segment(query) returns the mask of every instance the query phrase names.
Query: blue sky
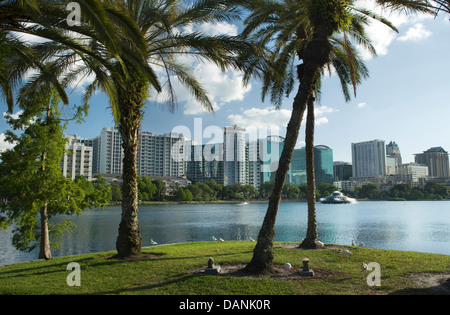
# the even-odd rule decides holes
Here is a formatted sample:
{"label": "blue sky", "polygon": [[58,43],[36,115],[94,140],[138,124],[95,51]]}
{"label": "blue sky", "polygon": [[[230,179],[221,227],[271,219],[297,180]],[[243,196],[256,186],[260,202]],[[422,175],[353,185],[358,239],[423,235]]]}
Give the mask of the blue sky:
{"label": "blue sky", "polygon": [[[414,161],[414,155],[434,146],[441,146],[448,151],[450,146],[450,60],[448,53],[450,49],[450,23],[447,16],[441,15],[437,17],[411,16],[392,14],[386,14],[399,30],[397,34],[376,22],[369,30],[369,35],[378,53],[378,57],[366,58],[366,64],[370,72],[370,78],[365,80],[358,88],[356,97],[345,103],[337,78],[333,75],[323,81],[321,104],[316,104],[316,128],[315,143],[329,146],[333,149],[334,160],[351,162],[351,143],[376,139],[396,142],[399,146],[405,163]],[[294,93],[284,101],[281,109],[276,111],[269,101],[261,102],[259,82],[254,81],[246,88],[240,84],[241,74],[234,71],[223,73],[210,64],[202,64],[188,58],[184,61],[189,65],[207,90],[214,103],[215,114],[204,112],[182,87],[177,89],[178,108],[172,114],[160,104],[164,96],[154,96],[147,104],[141,130],[161,134],[179,130],[181,125],[194,133],[194,120],[202,123],[202,131],[209,126],[223,127],[236,124],[246,127],[280,127],[279,135],[285,136],[285,127],[289,118]],[[89,115],[82,124],[71,123],[65,132],[89,138],[99,135],[102,127],[114,125],[107,97],[99,92],[91,99]],[[234,34],[238,32],[238,26],[223,23],[197,27],[206,32]],[[2,133],[9,127],[2,117],[0,123],[0,148],[7,147],[3,142]],[[82,91],[77,89],[71,97],[71,102],[77,104]],[[302,146],[304,138],[304,122],[300,131],[298,147]],[[6,112],[6,106],[2,101],[0,108],[1,112]],[[204,137],[203,143],[210,142],[210,138]]]}

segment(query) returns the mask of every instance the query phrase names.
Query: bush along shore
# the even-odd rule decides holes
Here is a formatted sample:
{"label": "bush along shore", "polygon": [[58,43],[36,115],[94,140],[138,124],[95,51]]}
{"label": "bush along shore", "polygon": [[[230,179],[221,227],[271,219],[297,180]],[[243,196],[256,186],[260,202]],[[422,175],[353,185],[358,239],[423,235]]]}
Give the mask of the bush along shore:
{"label": "bush along shore", "polygon": [[[450,256],[412,252],[385,250],[328,244],[317,250],[300,250],[297,243],[274,243],[275,267],[273,273],[261,276],[255,276],[244,273],[242,269],[251,258],[255,243],[248,241],[234,241],[216,242],[212,241],[166,245],[161,245],[145,248],[141,256],[125,259],[117,259],[114,252],[108,252],[55,258],[15,264],[0,267],[0,294],[35,294],[39,295],[56,294],[125,294],[176,295],[276,295],[319,294],[342,295],[429,294],[450,294]],[[210,257],[213,257],[215,265],[220,266],[220,273],[212,276],[205,272]],[[309,268],[314,271],[314,276],[306,277],[299,274],[305,258],[309,259]],[[284,267],[289,262],[293,268],[287,271]],[[343,255],[342,250],[350,251],[353,255]],[[371,268],[364,269],[364,263]]]}

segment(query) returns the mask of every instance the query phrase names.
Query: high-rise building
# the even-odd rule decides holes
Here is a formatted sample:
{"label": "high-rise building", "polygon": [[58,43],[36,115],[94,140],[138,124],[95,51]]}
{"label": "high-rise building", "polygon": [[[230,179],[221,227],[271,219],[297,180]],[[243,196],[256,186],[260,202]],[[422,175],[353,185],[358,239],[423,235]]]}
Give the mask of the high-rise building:
{"label": "high-rise building", "polygon": [[93,148],[84,144],[85,139],[79,137],[75,135],[64,135],[68,140],[65,147],[66,151],[61,161],[61,169],[64,176],[68,178],[75,179],[76,176],[80,175],[85,177],[88,181],[92,180],[92,172],[93,152]]}
{"label": "high-rise building", "polygon": [[255,141],[250,141],[247,143],[248,153],[248,162],[247,166],[248,178],[248,185],[251,185],[258,189],[262,183],[269,181],[275,180],[276,171],[277,171],[281,154],[284,144],[284,138],[277,136],[270,136],[263,139],[259,139]]}
{"label": "high-rise building", "polygon": [[[183,135],[176,133],[172,133],[161,135],[156,135],[149,132],[142,132],[139,136],[139,143],[137,155],[137,165],[138,175],[145,176],[170,176],[179,177],[184,176],[184,140]],[[92,147],[93,155],[93,174],[122,174],[122,163],[123,157],[122,138],[117,128],[104,127],[100,135],[92,139],[83,139],[82,143]]]}
{"label": "high-rise building", "polygon": [[246,151],[248,155],[248,151],[246,148],[245,129],[236,125],[234,126],[224,128],[224,142],[223,146],[224,156],[224,185],[231,185],[235,183],[239,183],[246,184],[248,180],[247,175],[248,177],[246,158]]}
{"label": "high-rise building", "polygon": [[176,133],[171,133],[162,135],[158,135],[148,132],[142,132],[139,136],[139,143],[137,155],[137,163],[138,175],[145,176],[165,176],[180,177],[185,175],[184,165],[185,161],[184,156],[184,142],[185,140],[182,134]]}
{"label": "high-rise building", "polygon": [[[387,175],[390,175],[397,174],[397,169],[401,164],[402,166],[402,159],[399,147],[394,141],[390,141],[390,143],[386,145],[386,159],[391,158],[389,162],[387,160]],[[394,165],[394,169],[392,169],[392,165]],[[392,161],[393,158],[393,163]]]}
{"label": "high-rise building", "polygon": [[94,173],[103,174],[122,174],[122,163],[123,157],[122,138],[120,133],[118,129],[114,128],[104,127],[101,132],[101,134],[92,140],[92,142],[95,158],[94,157],[95,163],[93,169],[95,170]]}
{"label": "high-rise building", "polygon": [[424,184],[426,179],[428,176],[428,168],[426,165],[422,165],[415,163],[410,163],[408,164],[403,164],[398,167],[398,177],[401,182],[405,183],[409,183],[415,186]]}
{"label": "high-rise building", "polygon": [[223,144],[219,143],[202,145],[193,145],[191,140],[186,142],[185,148],[186,150],[186,163],[185,174],[187,178],[193,182],[202,182],[210,180],[214,180],[219,184],[223,185],[224,181],[223,166]]}
{"label": "high-rise building", "polygon": [[356,143],[351,143],[352,153],[352,169],[353,177],[382,177],[386,176],[386,151],[385,142],[382,140],[375,140],[371,141],[368,141]]}
{"label": "high-rise building", "polygon": [[449,161],[448,152],[441,147],[433,147],[422,153],[415,154],[415,162],[419,164],[428,165],[428,176],[436,178],[445,178],[450,176],[449,171]]}
{"label": "high-rise building", "polygon": [[333,170],[334,180],[336,181],[340,181],[349,180],[352,175],[352,167],[351,163],[347,162],[339,161],[335,161],[337,162],[333,162]]}
{"label": "high-rise building", "polygon": [[333,184],[333,153],[332,149],[327,146],[323,145],[318,145],[314,147],[314,154],[315,176],[316,182],[319,183],[323,182]]}
{"label": "high-rise building", "polygon": [[[316,183],[326,182],[327,183],[333,183],[333,153],[332,149],[327,146],[323,145],[319,145],[314,147],[314,163]],[[307,182],[307,177],[306,173],[307,169],[306,164],[306,152],[305,147],[298,149],[294,149],[293,155],[291,161],[289,173],[290,178],[290,182],[296,185],[300,185]]]}

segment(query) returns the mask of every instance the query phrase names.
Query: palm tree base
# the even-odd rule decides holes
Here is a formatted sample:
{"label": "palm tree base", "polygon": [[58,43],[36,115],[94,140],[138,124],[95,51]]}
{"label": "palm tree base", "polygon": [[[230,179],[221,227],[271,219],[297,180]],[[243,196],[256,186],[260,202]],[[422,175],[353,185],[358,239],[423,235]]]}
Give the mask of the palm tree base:
{"label": "palm tree base", "polygon": [[118,252],[117,257],[127,257],[141,255],[142,253],[142,238],[140,232],[139,226],[136,227],[128,226],[120,222],[119,229],[119,234],[116,241],[116,248]]}
{"label": "palm tree base", "polygon": [[244,268],[244,272],[251,274],[259,274],[259,275],[272,273],[274,270],[273,261],[274,255],[271,248],[265,248],[259,244],[257,244],[254,250],[254,254],[252,259],[248,265]]}
{"label": "palm tree base", "polygon": [[299,244],[299,248],[304,249],[317,249],[317,246],[314,239],[304,239],[300,245]]}

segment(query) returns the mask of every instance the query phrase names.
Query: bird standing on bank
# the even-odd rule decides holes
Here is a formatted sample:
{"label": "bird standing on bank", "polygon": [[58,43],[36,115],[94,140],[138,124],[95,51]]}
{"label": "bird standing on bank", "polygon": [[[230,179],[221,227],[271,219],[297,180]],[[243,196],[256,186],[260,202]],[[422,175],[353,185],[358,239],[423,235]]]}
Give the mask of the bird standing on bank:
{"label": "bird standing on bank", "polygon": [[286,263],[284,264],[284,268],[286,271],[286,275],[287,279],[289,277],[289,273],[292,268],[292,265],[290,263]]}
{"label": "bird standing on bank", "polygon": [[315,244],[321,248],[324,246],[324,243],[318,239],[316,239],[315,242]]}

